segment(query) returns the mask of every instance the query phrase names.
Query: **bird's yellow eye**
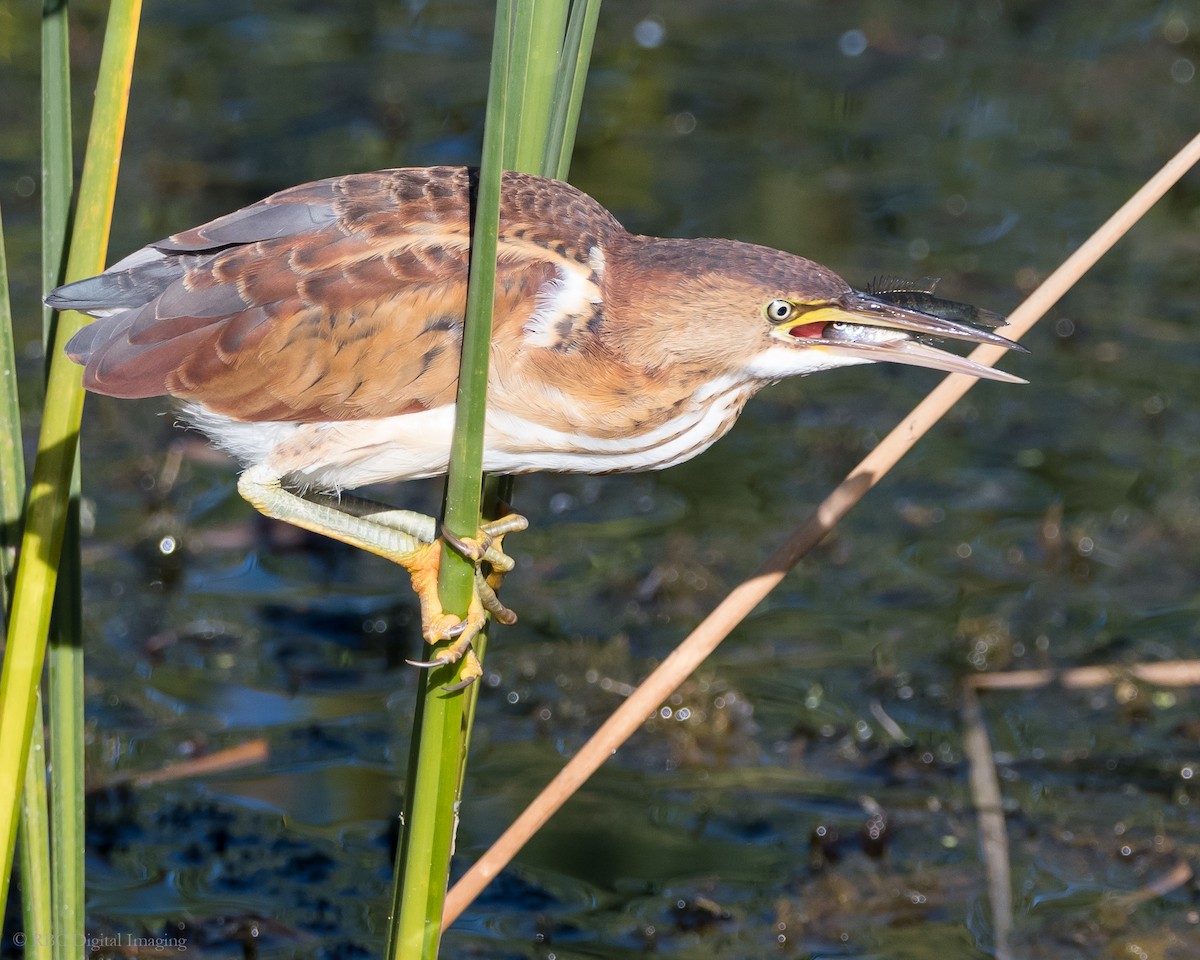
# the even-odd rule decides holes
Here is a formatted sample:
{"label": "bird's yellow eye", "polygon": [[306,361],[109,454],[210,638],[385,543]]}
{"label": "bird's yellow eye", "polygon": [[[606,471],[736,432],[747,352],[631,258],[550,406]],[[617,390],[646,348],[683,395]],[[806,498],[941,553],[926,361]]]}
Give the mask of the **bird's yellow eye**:
{"label": "bird's yellow eye", "polygon": [[776,299],[767,304],[765,311],[768,320],[775,324],[783,323],[794,317],[797,311],[795,305],[789,301],[782,299]]}

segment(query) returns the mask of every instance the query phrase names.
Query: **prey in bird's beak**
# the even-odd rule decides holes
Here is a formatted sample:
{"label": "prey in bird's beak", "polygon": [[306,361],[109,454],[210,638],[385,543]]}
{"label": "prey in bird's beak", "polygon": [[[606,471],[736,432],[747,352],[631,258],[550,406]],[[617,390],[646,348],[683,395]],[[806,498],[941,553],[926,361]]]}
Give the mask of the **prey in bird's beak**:
{"label": "prey in bird's beak", "polygon": [[801,340],[828,353],[860,360],[902,363],[1011,383],[1026,383],[1024,379],[943,350],[928,341],[949,339],[992,345],[1027,353],[1026,348],[986,329],[1003,325],[1003,316],[965,304],[936,297],[931,292],[936,281],[914,284],[888,280],[882,289],[870,289],[866,292],[851,291],[836,301],[799,310],[792,321],[778,325],[778,332]]}

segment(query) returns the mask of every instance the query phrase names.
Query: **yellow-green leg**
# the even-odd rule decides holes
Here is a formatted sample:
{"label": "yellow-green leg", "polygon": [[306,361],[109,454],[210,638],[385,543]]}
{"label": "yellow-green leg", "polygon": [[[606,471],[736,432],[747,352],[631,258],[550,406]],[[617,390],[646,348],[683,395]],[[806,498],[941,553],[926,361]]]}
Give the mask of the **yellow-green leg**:
{"label": "yellow-green leg", "polygon": [[[436,587],[441,554],[437,520],[431,516],[395,508],[350,495],[334,496],[312,493],[301,496],[282,487],[281,477],[262,464],[243,471],[238,483],[239,494],[264,515],[360,548],[405,567],[421,604],[422,634],[432,648],[449,641],[449,645],[437,650],[429,661],[408,661],[424,668],[454,663],[467,654],[475,661],[463,670],[472,680],[482,672],[471,650],[471,640],[483,628],[489,611],[502,623],[515,623],[516,615],[499,601],[496,592],[505,574],[513,568],[513,560],[502,551],[503,535],[527,528],[526,518],[513,514],[483,525],[474,538],[457,538],[442,532],[447,544],[475,563],[475,585],[466,619],[444,612]],[[482,568],[485,562],[490,570],[485,576]]]}

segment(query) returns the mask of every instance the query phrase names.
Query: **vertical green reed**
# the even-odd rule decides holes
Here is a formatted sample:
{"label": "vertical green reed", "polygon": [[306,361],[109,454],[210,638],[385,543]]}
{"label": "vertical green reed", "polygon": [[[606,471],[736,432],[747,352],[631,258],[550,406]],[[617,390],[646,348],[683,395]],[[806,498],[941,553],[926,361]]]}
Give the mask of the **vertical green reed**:
{"label": "vertical green reed", "polygon": [[[58,960],[68,960],[84,933],[85,909],[84,853],[84,738],[82,604],[79,515],[81,475],[77,444],[68,498],[66,519],[50,625],[48,652],[49,763],[54,775],[50,785],[51,938],[44,941]],[[44,0],[42,23],[41,107],[42,177],[42,290],[48,290],[65,281],[67,246],[74,179],[71,120],[68,4],[59,0]],[[53,360],[56,325],[53,310],[43,309],[43,342],[48,371]],[[27,777],[45,763],[36,722]],[[44,790],[45,773],[40,784],[26,784],[27,791]]]}
{"label": "vertical green reed", "polygon": [[[0,623],[7,623],[16,553],[20,537],[22,502],[25,486],[25,473],[16,371],[16,354],[14,342],[3,228],[0,221]],[[41,724],[35,722],[21,801],[20,820],[20,868],[22,880],[23,930],[41,933],[51,930],[51,873],[49,849],[49,828],[45,786],[46,768]],[[25,955],[31,960],[41,960],[49,956],[49,938],[36,937],[26,948]]]}
{"label": "vertical green reed", "polygon": [[[565,177],[600,0],[498,0],[482,161],[476,207],[458,404],[444,519],[447,528],[458,536],[473,535],[480,521],[484,421],[502,169]],[[397,859],[388,948],[388,957],[435,959],[439,950],[441,916],[459,812],[459,801],[477,684],[465,691],[447,692],[444,687],[458,677],[458,669],[447,667],[428,672],[419,691],[406,786],[405,817]],[[445,609],[463,615],[469,602],[473,573],[470,563],[444,548],[439,588]],[[475,650],[482,656],[485,637],[480,638]],[[561,126],[552,132],[552,119]]]}
{"label": "vertical green reed", "polygon": [[[51,742],[55,749],[52,766],[55,772],[53,808],[47,802],[47,763],[40,702],[35,709],[19,819],[21,897],[27,956],[36,959],[67,955],[67,944],[78,943],[83,930],[83,809],[82,784],[82,664],[78,642],[78,618],[59,616],[53,622],[50,646],[51,700]],[[67,3],[49,2],[43,6],[41,29],[42,223],[42,289],[49,289],[62,280],[73,181]],[[3,561],[5,623],[9,607],[8,588],[20,533],[25,480],[11,324],[7,303],[0,319],[6,341],[0,352],[5,383],[4,449],[0,452],[3,495]],[[80,592],[78,564],[60,568],[55,606],[78,612]],[[72,483],[66,538],[75,546],[64,548],[64,555],[78,557],[78,471]],[[43,348],[48,365],[53,331],[53,315],[48,309],[43,311]],[[6,293],[6,279],[0,275],[0,285]]]}
{"label": "vertical green reed", "polygon": [[[0,904],[6,903],[14,852],[16,825],[34,721],[38,714],[37,687],[42,669],[71,498],[83,394],[80,370],[62,355],[62,346],[85,320],[79,314],[61,314],[53,327],[45,407],[24,519],[0,687],[0,782],[16,787],[0,796]],[[109,14],[84,165],[64,280],[82,278],[103,269],[124,129],[141,6],[140,0],[113,0]],[[59,880],[72,898],[82,891],[82,873],[67,863]],[[82,899],[65,906],[67,921],[74,929],[82,926]],[[71,785],[67,797],[79,797],[77,785]],[[64,841],[81,845],[80,838]]]}
{"label": "vertical green reed", "polygon": [[16,354],[13,337],[11,308],[8,290],[7,268],[2,219],[0,219],[0,615],[7,617],[10,600],[11,576],[20,534],[22,496],[25,486],[25,475],[16,374]]}
{"label": "vertical green reed", "polygon": [[[440,921],[457,821],[457,782],[464,755],[464,696],[443,689],[462,669],[460,665],[430,670],[421,677],[412,736],[405,793],[404,818],[396,863],[387,955],[392,958],[436,958],[440,939]],[[508,88],[508,59],[512,4],[501,0],[497,10],[482,170],[477,197],[457,412],[444,521],[452,533],[473,535],[480,516],[479,476],[482,460],[483,404],[469,402],[473,385],[482,396],[486,389],[500,193],[500,158],[503,133],[503,107]],[[444,608],[465,616],[473,578],[471,565],[443,546],[439,590]]]}

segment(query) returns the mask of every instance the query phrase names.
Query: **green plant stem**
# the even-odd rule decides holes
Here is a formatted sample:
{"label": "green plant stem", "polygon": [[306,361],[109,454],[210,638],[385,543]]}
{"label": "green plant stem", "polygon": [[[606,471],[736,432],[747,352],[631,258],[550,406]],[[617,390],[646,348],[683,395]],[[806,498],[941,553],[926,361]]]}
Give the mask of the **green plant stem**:
{"label": "green plant stem", "polygon": [[[474,535],[480,520],[481,488],[488,491],[489,511],[496,498],[497,484],[482,475],[483,438],[502,169],[557,175],[564,151],[569,157],[583,89],[575,71],[585,70],[599,2],[579,3],[568,21],[569,0],[499,0],[497,11],[483,153],[475,210],[466,321],[444,522],[458,537]],[[449,695],[442,687],[459,674],[444,667],[425,676],[420,687],[408,773],[406,818],[397,865],[388,956],[435,958],[439,944],[439,928],[478,685]],[[445,610],[462,614],[470,597],[473,568],[459,556],[443,547],[439,591]],[[571,123],[571,130],[549,131],[552,116]],[[476,654],[482,657],[487,637],[481,634],[474,643]]]}
{"label": "green plant stem", "polygon": [[7,267],[2,219],[0,219],[0,610],[7,620],[9,610],[11,582],[20,535],[22,503],[25,486],[25,472],[16,367],[16,354],[13,337],[11,308],[8,292]]}
{"label": "green plant stem", "polygon": [[85,931],[84,822],[84,662],[82,641],[81,573],[79,511],[80,465],[76,455],[71,480],[57,588],[54,599],[48,660],[48,694],[50,741],[50,767],[54,774],[50,781],[51,847],[53,903],[53,949],[56,960],[74,960]]}
{"label": "green plant stem", "polygon": [[[0,782],[15,785],[0,798],[0,903],[6,902],[14,848],[16,820],[36,708],[36,688],[43,664],[51,609],[68,510],[83,397],[80,369],[62,355],[62,347],[85,319],[80,314],[60,314],[55,328],[46,403],[26,511],[0,688]],[[66,276],[68,280],[92,275],[103,268],[123,135],[141,5],[140,0],[113,0],[110,10]]]}
{"label": "green plant stem", "polygon": [[[10,599],[10,580],[14,567],[21,522],[21,511],[25,480],[14,345],[3,229],[0,221],[0,620],[7,625]],[[36,934],[26,946],[25,956],[33,960],[48,958],[50,940],[51,918],[49,834],[45,784],[46,772],[41,723],[34,723],[20,813],[20,835],[23,929]]]}
{"label": "green plant stem", "polygon": [[[600,11],[600,0],[577,0],[571,6],[570,17],[566,23],[566,36],[559,54],[557,70],[551,74],[541,71],[541,85],[549,85],[553,92],[548,108],[551,113],[539,122],[523,122],[539,120],[534,107],[509,97],[509,109],[505,119],[506,149],[511,156],[505,169],[514,169],[562,180],[566,180],[583,102],[583,91]],[[498,516],[498,504],[512,504],[512,476],[492,476],[484,475],[484,516]],[[517,138],[510,133],[525,126],[539,126],[545,131],[540,164],[533,164],[534,156],[517,156],[518,151],[511,148]],[[479,689],[468,690],[466,713],[467,734],[463,749],[463,766],[462,775],[466,775],[466,759],[475,722],[475,704],[479,696]],[[551,15],[559,23],[564,15],[565,9],[553,11]],[[485,636],[476,651],[483,660]],[[461,777],[458,791],[462,792]]]}
{"label": "green plant stem", "polygon": [[[69,491],[63,543],[51,619],[48,655],[49,759],[54,775],[50,782],[50,838],[53,936],[46,939],[56,960],[71,960],[85,932],[84,825],[84,737],[82,617],[79,512],[81,481],[77,448]],[[68,4],[51,0],[42,9],[42,289],[50,290],[65,279],[67,241],[73,185]],[[44,347],[48,366],[52,362],[53,312],[46,308],[43,315]]]}
{"label": "green plant stem", "polygon": [[[509,109],[505,119],[506,149],[511,156],[505,169],[515,169],[564,181],[568,173],[583,101],[583,91],[600,11],[600,0],[576,0],[571,8],[557,70],[553,74],[541,73],[541,85],[550,85],[553,92],[548,108],[551,113],[539,124],[524,124],[523,120],[539,118],[528,104],[515,101],[509,96]],[[484,475],[484,515],[491,518],[498,515],[500,503],[512,504],[512,476],[492,476]],[[534,156],[517,156],[517,150],[510,148],[516,139],[510,132],[524,126],[539,126],[545,131],[540,164],[533,164]],[[466,758],[475,721],[475,703],[479,696],[479,689],[468,690],[466,743],[463,747],[463,773],[466,773]],[[476,650],[482,660],[485,636]],[[563,11],[553,11],[552,18],[562,20]]]}
{"label": "green plant stem", "polygon": [[[42,157],[42,278],[46,291],[64,281],[65,254],[70,218],[73,184],[68,6],[66,0],[44,0],[41,28],[41,135]],[[43,343],[48,347],[51,339],[53,310],[43,307]],[[47,371],[51,358],[48,350],[46,355]]]}
{"label": "green plant stem", "polygon": [[[465,747],[464,698],[461,691],[447,692],[443,688],[459,671],[448,667],[427,671],[420,684],[408,772],[405,819],[397,861],[388,949],[390,958],[436,958],[440,941],[440,923],[457,820],[457,794]],[[478,525],[483,447],[483,428],[499,214],[504,105],[507,96],[509,43],[513,14],[511,2],[501,0],[497,8],[482,164],[475,210],[462,358],[444,523],[456,535],[473,535]],[[473,565],[443,546],[438,589],[444,608],[464,616],[471,596]]]}
{"label": "green plant stem", "polygon": [[509,100],[515,106],[510,118],[516,127],[507,131],[504,168],[540,174],[548,136],[548,127],[555,90],[555,78],[561,55],[570,0],[518,0],[512,45],[512,87]]}
{"label": "green plant stem", "polygon": [[[46,783],[46,765],[43,730],[40,723],[35,723],[31,736],[31,743],[23,792],[20,822],[20,859],[22,911],[26,941],[24,952],[25,960],[45,960],[54,954],[52,876]],[[36,715],[41,716],[40,703]]]}
{"label": "green plant stem", "polygon": [[555,95],[540,173],[545,176],[563,180],[567,179],[574,147],[586,81],[602,0],[577,0],[572,5],[564,44],[554,82]]}

